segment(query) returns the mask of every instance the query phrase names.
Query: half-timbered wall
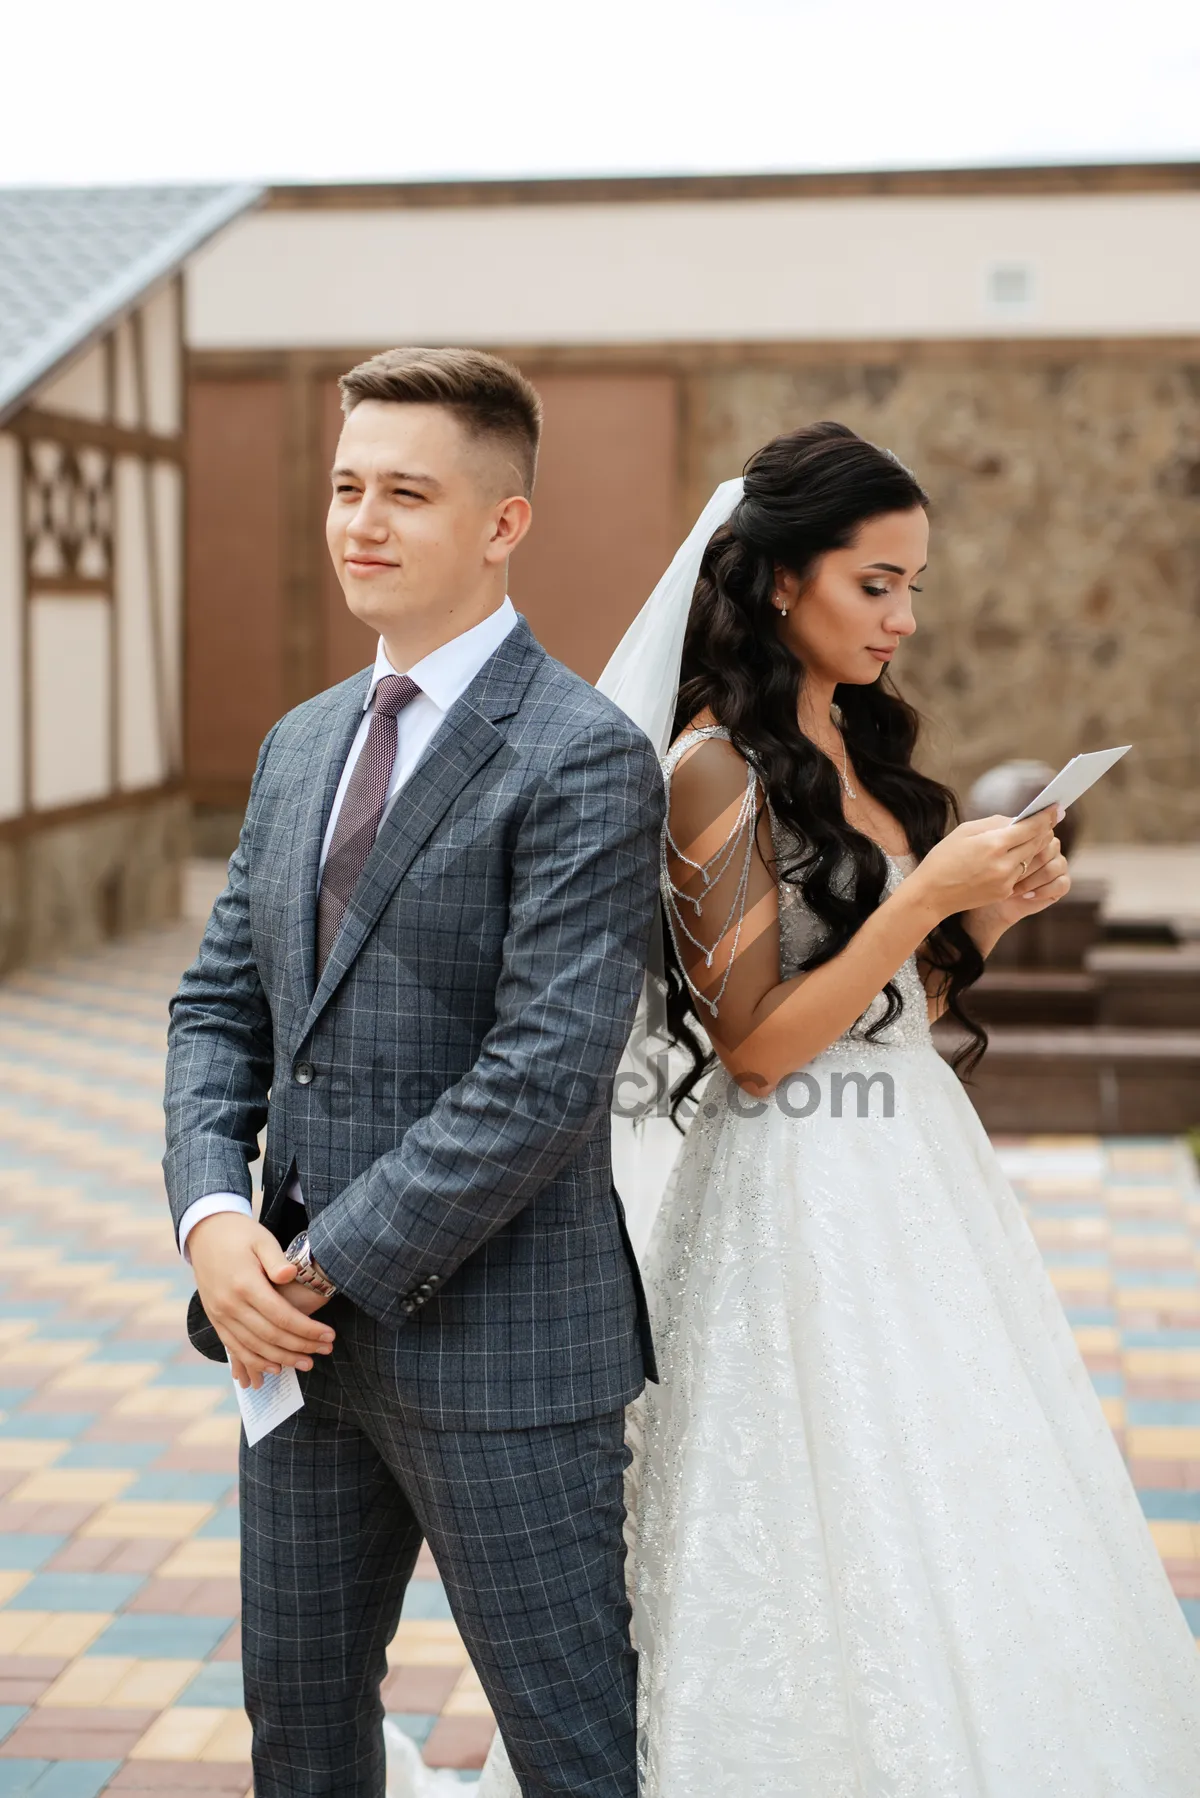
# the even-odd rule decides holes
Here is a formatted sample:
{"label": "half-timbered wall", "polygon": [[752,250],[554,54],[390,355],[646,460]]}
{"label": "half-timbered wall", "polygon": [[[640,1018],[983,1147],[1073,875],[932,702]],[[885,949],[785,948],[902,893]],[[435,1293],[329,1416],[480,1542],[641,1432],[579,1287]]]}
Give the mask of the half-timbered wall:
{"label": "half-timbered wall", "polygon": [[0,965],[62,950],[172,913],[187,830],[182,792],[183,468],[182,288],[172,279],[37,391],[0,432]]}

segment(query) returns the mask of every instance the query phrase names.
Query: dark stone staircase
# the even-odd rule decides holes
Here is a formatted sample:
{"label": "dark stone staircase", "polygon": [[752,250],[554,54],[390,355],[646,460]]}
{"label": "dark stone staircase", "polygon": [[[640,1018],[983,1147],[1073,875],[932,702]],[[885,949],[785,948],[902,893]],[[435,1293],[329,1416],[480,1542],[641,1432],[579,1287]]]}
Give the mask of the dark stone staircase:
{"label": "dark stone staircase", "polygon": [[[1007,932],[991,958],[986,973],[968,997],[972,1011],[988,1029],[991,1046],[967,1088],[988,1130],[995,1132],[1143,1134],[1180,1132],[1200,1126],[1200,943],[1175,941],[1168,925],[1106,931],[1100,914],[1105,892],[1101,883],[1080,881],[1061,904]],[[934,1033],[940,1049],[949,1057],[960,1039],[957,1033],[940,1027]]]}

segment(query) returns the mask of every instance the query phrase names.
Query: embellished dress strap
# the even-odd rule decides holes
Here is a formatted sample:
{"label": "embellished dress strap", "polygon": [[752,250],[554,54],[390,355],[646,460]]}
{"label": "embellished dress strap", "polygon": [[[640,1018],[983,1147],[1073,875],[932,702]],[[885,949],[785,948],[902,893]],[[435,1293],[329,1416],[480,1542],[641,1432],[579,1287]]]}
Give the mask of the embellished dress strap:
{"label": "embellished dress strap", "polygon": [[[670,830],[669,806],[660,844],[660,873],[661,887],[679,964],[693,996],[715,1018],[738,952],[755,843],[757,818],[756,792],[759,782],[754,768],[748,764],[746,786],[736,818],[727,836],[705,862],[696,862],[678,846]],[[706,898],[723,875],[736,868],[736,881],[731,904],[711,946],[694,935],[688,926],[685,908],[691,908],[692,921],[697,923]],[[680,943],[680,933],[704,955],[706,967],[711,968],[715,951],[733,927],[734,933],[729,959],[714,997],[700,991],[688,973]],[[690,728],[673,744],[661,763],[669,799],[670,779],[684,751],[696,742],[715,737],[729,740],[729,731],[722,725]],[[689,870],[688,880],[700,876],[701,892],[696,897],[673,880],[669,867],[672,855]]]}
{"label": "embellished dress strap", "polygon": [[719,725],[688,727],[670,747],[660,763],[665,777],[668,781],[683,754],[693,743],[712,738],[722,738],[729,741],[729,731],[725,726]]}

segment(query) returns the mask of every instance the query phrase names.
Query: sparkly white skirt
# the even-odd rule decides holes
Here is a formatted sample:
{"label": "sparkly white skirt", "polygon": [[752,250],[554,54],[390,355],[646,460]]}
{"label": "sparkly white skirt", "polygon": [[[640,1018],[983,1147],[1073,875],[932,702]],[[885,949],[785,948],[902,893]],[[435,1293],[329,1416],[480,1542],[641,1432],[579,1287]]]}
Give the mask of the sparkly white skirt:
{"label": "sparkly white skirt", "polygon": [[[788,1113],[773,1100],[758,1115],[719,1068],[682,1146],[645,1260],[662,1380],[630,1411],[634,1624],[638,1649],[641,1798],[1194,1798],[1200,1790],[1200,1662],[1102,1411],[1016,1200],[967,1096],[932,1046],[889,1048],[842,1041],[812,1063]],[[498,1746],[479,1798],[518,1793]],[[874,1085],[863,1117],[853,1074],[890,1076],[893,1115],[885,1116],[886,1082]]]}

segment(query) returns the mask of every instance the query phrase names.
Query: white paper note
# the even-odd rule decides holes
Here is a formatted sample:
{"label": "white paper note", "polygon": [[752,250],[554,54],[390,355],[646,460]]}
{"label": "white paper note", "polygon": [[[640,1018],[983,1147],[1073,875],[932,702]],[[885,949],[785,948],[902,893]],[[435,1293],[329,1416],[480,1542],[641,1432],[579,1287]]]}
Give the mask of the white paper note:
{"label": "white paper note", "polygon": [[1127,752],[1131,744],[1116,748],[1082,754],[1073,758],[1021,812],[1012,821],[1021,821],[1056,803],[1066,808],[1083,794]]}
{"label": "white paper note", "polygon": [[285,1368],[278,1374],[264,1374],[261,1388],[243,1387],[235,1380],[234,1385],[248,1444],[254,1445],[287,1418],[303,1407],[304,1402],[295,1368]]}

